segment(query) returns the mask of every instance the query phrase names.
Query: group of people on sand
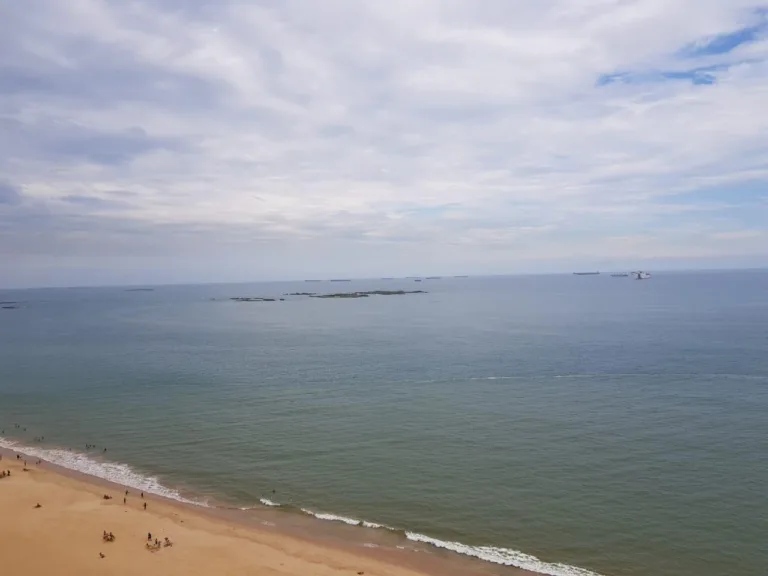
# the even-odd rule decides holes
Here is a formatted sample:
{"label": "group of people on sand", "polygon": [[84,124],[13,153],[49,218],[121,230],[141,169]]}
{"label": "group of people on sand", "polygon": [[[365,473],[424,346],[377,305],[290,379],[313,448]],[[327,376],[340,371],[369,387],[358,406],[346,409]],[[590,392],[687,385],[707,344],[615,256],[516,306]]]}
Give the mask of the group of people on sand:
{"label": "group of people on sand", "polygon": [[[147,537],[146,548],[151,551],[157,551],[164,547],[168,548],[173,546],[173,542],[166,536],[163,541],[157,538],[153,538],[151,533],[148,533]],[[108,532],[104,529],[102,537],[103,542],[108,543],[115,542],[116,538],[112,531]],[[101,551],[99,555],[101,559],[106,557]]]}
{"label": "group of people on sand", "polygon": [[155,538],[153,542],[152,534],[148,533],[147,537],[147,541],[145,545],[148,550],[155,551],[159,550],[163,547],[170,547],[174,545],[169,538],[165,537],[163,542],[156,538]]}

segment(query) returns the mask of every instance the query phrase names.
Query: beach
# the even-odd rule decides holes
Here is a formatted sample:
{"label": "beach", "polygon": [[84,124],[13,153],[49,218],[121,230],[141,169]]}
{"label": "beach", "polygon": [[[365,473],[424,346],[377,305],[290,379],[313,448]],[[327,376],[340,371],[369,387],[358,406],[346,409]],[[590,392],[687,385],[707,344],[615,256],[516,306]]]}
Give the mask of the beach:
{"label": "beach", "polygon": [[[439,574],[497,574],[502,573],[480,564],[468,570],[462,559],[452,567],[450,558],[435,558],[424,561],[391,558],[383,551],[334,545],[289,534],[268,522],[261,528],[232,521],[213,512],[128,489],[127,496],[122,486],[69,473],[45,462],[38,463],[22,455],[20,459],[6,449],[0,462],[0,469],[12,473],[0,479],[0,573],[38,575],[63,573],[87,576],[93,574],[136,575],[227,575],[231,574],[332,576],[352,574],[372,576],[427,576]],[[104,532],[114,534],[114,541],[104,541]]]}

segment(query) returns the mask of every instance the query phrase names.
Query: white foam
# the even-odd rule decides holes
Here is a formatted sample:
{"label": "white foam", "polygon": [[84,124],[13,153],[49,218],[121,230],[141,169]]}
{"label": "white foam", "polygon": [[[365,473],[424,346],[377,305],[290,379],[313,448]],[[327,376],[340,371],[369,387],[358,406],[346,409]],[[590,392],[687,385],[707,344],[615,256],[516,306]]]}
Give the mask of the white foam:
{"label": "white foam", "polygon": [[550,576],[602,576],[597,573],[577,567],[559,563],[550,563],[543,561],[536,557],[522,552],[510,549],[490,546],[472,546],[456,542],[444,541],[413,532],[406,532],[406,536],[409,540],[428,544],[464,555],[475,557],[490,562],[501,565],[512,566]]}
{"label": "white foam", "polygon": [[202,506],[208,506],[205,502],[192,500],[184,497],[177,491],[162,485],[156,477],[140,474],[127,465],[113,462],[98,461],[85,454],[67,450],[25,446],[13,441],[0,437],[0,446],[7,449],[54,464],[61,467],[115,483],[133,489],[175,500],[180,502]]}
{"label": "white foam", "polygon": [[301,511],[318,519],[322,520],[340,522],[348,525],[359,526],[374,529],[384,529],[393,530],[393,529],[385,525],[347,517],[326,513],[315,512],[308,509],[302,508]]}
{"label": "white foam", "polygon": [[280,504],[263,497],[260,500],[261,504],[271,507],[278,507],[282,506]]}
{"label": "white foam", "polygon": [[361,525],[361,521],[355,519],[337,515],[325,513],[314,512],[310,510],[302,508],[301,511],[318,519],[322,520],[339,522],[351,525],[357,526]]}

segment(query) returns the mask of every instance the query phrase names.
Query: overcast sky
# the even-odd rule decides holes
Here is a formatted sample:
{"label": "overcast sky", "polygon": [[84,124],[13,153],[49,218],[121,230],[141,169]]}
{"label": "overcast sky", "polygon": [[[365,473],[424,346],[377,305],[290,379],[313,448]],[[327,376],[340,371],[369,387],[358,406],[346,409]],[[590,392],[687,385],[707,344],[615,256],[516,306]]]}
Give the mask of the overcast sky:
{"label": "overcast sky", "polygon": [[768,266],[768,4],[749,0],[280,0],[26,0],[3,2],[0,11],[0,287],[284,279],[312,277],[540,272],[603,269]]}

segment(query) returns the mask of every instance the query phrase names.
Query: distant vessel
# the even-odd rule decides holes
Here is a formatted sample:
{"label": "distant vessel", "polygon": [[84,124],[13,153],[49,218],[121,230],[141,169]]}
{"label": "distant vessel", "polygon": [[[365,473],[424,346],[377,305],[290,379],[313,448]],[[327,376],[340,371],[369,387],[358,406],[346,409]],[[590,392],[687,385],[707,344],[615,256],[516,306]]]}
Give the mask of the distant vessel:
{"label": "distant vessel", "polygon": [[637,280],[651,279],[651,274],[647,272],[643,271],[635,271],[631,273],[635,278]]}
{"label": "distant vessel", "polygon": [[598,275],[601,273],[598,271],[595,271],[591,272],[575,272],[572,274],[581,276],[592,275]]}
{"label": "distant vessel", "polygon": [[612,276],[610,277],[629,277],[629,274],[627,273],[615,273],[610,275]]}

